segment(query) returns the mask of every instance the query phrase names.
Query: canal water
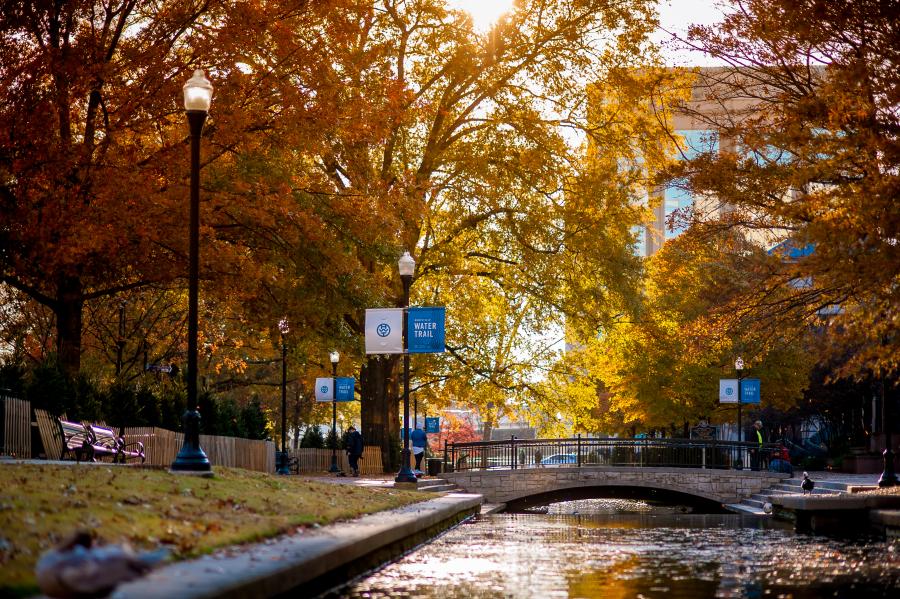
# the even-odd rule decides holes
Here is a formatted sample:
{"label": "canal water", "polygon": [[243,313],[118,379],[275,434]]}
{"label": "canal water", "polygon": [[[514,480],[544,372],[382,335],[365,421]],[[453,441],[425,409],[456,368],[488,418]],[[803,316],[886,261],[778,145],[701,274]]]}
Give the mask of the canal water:
{"label": "canal water", "polygon": [[323,596],[329,598],[433,598],[438,599],[506,597],[513,598],[753,598],[900,597],[900,540],[888,541],[877,538],[840,539],[795,533],[791,526],[771,519],[729,514],[696,514],[681,506],[655,506],[642,502],[618,500],[583,500],[550,505],[546,513],[488,515],[467,521],[387,566]]}

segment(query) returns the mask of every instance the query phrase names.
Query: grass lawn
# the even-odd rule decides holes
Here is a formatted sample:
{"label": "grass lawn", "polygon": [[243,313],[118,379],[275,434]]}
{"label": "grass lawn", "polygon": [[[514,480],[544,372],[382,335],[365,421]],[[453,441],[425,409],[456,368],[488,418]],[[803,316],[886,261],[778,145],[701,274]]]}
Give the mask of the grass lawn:
{"label": "grass lawn", "polygon": [[419,492],[313,482],[299,478],[217,467],[213,478],[174,475],[160,469],[103,465],[0,465],[0,596],[27,596],[37,591],[32,568],[41,553],[77,529],[90,529],[102,543],[128,542],[137,549],[168,546],[177,560],[206,553],[220,547],[270,537],[305,526],[336,521],[429,499],[435,496]]}

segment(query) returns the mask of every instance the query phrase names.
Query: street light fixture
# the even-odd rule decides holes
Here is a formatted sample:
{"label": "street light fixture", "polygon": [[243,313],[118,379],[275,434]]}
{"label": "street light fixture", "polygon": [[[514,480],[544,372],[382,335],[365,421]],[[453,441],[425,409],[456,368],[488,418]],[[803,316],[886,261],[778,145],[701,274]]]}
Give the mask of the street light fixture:
{"label": "street light fixture", "polygon": [[211,470],[210,463],[199,442],[200,419],[197,394],[198,358],[197,353],[198,331],[199,251],[199,195],[200,139],[202,130],[211,102],[213,87],[201,70],[195,70],[193,75],[183,87],[184,104],[191,135],[191,166],[189,240],[189,303],[188,326],[187,409],[183,417],[184,433],[184,443],[171,467],[172,471],[183,471],[206,472]]}
{"label": "street light fixture", "polygon": [[289,324],[287,318],[283,317],[279,322],[278,326],[281,334],[282,364],[282,371],[281,390],[282,394],[281,415],[281,454],[276,458],[277,467],[276,472],[280,475],[290,475],[289,462],[289,456],[286,445],[286,403],[287,357],[286,336],[289,332]]}
{"label": "street light fixture", "polygon": [[332,351],[329,355],[332,366],[332,402],[333,406],[332,423],[332,436],[333,444],[332,449],[331,466],[328,472],[336,474],[342,472],[338,466],[336,452],[338,440],[336,433],[336,400],[337,382],[336,384],[337,367],[340,359],[340,355],[338,351]]}
{"label": "street light fixture", "polygon": [[410,466],[409,407],[409,364],[407,320],[405,313],[409,305],[409,295],[412,279],[415,269],[415,261],[406,250],[397,263],[404,290],[403,301],[404,314],[403,323],[403,343],[404,351],[403,355],[404,367],[404,443],[401,458],[401,468],[394,481],[400,483],[416,483],[417,479]]}

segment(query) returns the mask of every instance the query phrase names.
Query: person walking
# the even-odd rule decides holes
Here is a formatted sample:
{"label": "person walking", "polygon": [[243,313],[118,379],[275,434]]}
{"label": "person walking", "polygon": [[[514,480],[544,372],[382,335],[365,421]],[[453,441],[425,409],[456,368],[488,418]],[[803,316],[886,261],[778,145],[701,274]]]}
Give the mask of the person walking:
{"label": "person walking", "polygon": [[756,420],[753,425],[755,441],[758,442],[752,456],[752,465],[751,463],[752,470],[757,471],[762,468],[764,439],[762,430],[763,426],[762,421]]}
{"label": "person walking", "polygon": [[415,468],[414,473],[418,476],[422,474],[421,467],[422,460],[425,454],[425,451],[428,445],[427,436],[424,430],[417,428],[411,433],[410,438],[413,448],[413,452],[415,459]]}
{"label": "person walking", "polygon": [[363,441],[362,436],[352,424],[348,429],[347,444],[348,461],[354,477],[359,477],[359,466],[358,462],[363,452]]}

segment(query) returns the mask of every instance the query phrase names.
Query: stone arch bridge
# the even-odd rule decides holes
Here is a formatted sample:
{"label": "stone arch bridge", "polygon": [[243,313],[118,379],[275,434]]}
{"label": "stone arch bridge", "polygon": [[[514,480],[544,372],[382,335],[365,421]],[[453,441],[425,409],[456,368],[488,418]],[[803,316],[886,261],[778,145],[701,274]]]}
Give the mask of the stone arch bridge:
{"label": "stone arch bridge", "polygon": [[652,439],[592,439],[576,437],[572,439],[528,440],[459,444],[446,446],[444,461],[450,471],[441,476],[468,492],[482,494],[488,503],[506,503],[509,509],[525,508],[560,501],[586,498],[615,497],[656,500],[712,507],[739,502],[786,479],[789,475],[765,470],[766,458],[775,446],[760,447],[749,443]]}
{"label": "stone arch bridge", "polygon": [[787,474],[741,470],[718,470],[685,468],[635,467],[602,467],[585,465],[580,467],[555,467],[508,470],[467,471],[447,473],[442,476],[468,492],[482,494],[488,503],[504,503],[511,508],[525,508],[559,501],[600,497],[616,497],[640,499],[654,499],[669,502],[705,505],[737,503],[788,478]]}

